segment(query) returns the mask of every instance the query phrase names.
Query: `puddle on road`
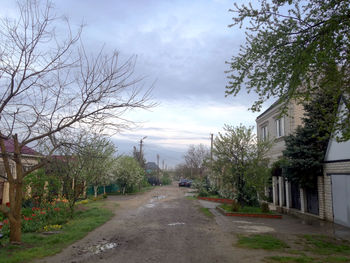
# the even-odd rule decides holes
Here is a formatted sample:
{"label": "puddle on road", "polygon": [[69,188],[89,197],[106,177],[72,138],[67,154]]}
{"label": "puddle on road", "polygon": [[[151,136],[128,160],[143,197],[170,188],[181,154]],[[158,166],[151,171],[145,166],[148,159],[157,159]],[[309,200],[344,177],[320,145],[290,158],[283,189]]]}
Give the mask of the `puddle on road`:
{"label": "puddle on road", "polygon": [[118,246],[118,244],[113,242],[107,242],[109,243],[100,244],[92,246],[88,248],[86,249],[94,254],[99,254],[107,250],[112,249]]}
{"label": "puddle on road", "polygon": [[158,200],[160,200],[166,198],[166,196],[164,195],[161,195],[157,196],[152,196],[151,202],[153,199],[153,201]]}
{"label": "puddle on road", "polygon": [[248,225],[250,226],[238,226],[237,228],[243,229],[244,230],[249,233],[260,233],[275,232],[275,230],[273,228],[265,226],[258,226],[254,225],[256,226]]}
{"label": "puddle on road", "polygon": [[169,223],[168,226],[174,226],[181,225],[185,225],[185,223],[181,222],[177,222],[173,223]]}
{"label": "puddle on road", "polygon": [[148,204],[144,205],[144,207],[148,208],[152,208],[156,206],[155,202],[162,199],[166,198],[166,196],[164,195],[160,195],[158,196],[152,196],[152,199],[150,199]]}

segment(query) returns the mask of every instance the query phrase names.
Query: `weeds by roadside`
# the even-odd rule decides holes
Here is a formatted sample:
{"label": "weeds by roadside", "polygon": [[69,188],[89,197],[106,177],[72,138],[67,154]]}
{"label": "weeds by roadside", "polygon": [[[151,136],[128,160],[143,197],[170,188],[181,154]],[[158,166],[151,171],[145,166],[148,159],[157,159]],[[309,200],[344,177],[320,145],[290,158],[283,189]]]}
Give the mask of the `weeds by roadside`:
{"label": "weeds by roadside", "polygon": [[242,236],[238,236],[238,246],[255,249],[256,249],[277,250],[278,249],[288,248],[288,245],[284,242],[271,235],[260,235]]}
{"label": "weeds by roadside", "polygon": [[214,217],[214,215],[210,212],[209,208],[206,208],[202,207],[198,209],[204,214],[209,217]]}
{"label": "weeds by roadside", "polygon": [[5,263],[28,262],[36,258],[41,258],[55,254],[62,250],[66,246],[84,237],[86,234],[102,224],[112,217],[113,213],[109,210],[103,207],[105,202],[99,201],[89,203],[83,206],[87,209],[75,211],[74,218],[60,228],[61,232],[53,235],[44,235],[40,233],[24,233],[22,239],[23,243],[20,245],[12,245],[7,243],[7,239],[2,241],[5,245],[0,250],[0,263]]}
{"label": "weeds by roadside", "polygon": [[316,235],[307,235],[297,236],[297,240],[292,244],[288,244],[270,235],[252,235],[246,236],[240,235],[238,239],[237,245],[244,248],[272,250],[282,253],[282,255],[276,255],[265,258],[265,262],[280,262],[303,263],[308,263],[310,262],[321,263],[350,262],[350,242],[342,240],[337,240],[328,236]]}

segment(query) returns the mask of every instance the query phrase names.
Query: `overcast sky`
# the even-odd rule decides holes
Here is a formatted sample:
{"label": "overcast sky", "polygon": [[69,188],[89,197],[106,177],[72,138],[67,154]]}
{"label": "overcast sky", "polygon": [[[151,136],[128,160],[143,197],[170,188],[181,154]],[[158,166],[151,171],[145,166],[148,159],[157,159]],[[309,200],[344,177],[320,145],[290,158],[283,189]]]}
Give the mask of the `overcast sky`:
{"label": "overcast sky", "polygon": [[[225,62],[238,52],[240,44],[244,43],[244,31],[237,28],[228,28],[233,14],[227,11],[233,7],[234,0],[157,0],[60,0],[54,1],[57,15],[66,14],[73,27],[84,22],[83,40],[90,50],[98,50],[104,45],[107,52],[115,49],[119,51],[123,59],[137,54],[136,75],[145,78],[142,84],[147,88],[154,83],[153,100],[159,104],[150,111],[137,111],[127,115],[131,120],[139,122],[138,128],[126,131],[112,138],[118,148],[119,154],[131,154],[133,146],[138,146],[139,140],[145,136],[144,150],[147,161],[156,161],[156,155],[160,154],[160,160],[171,166],[183,161],[183,156],[189,144],[202,144],[210,145],[210,133],[218,134],[225,123],[231,125],[254,125],[258,113],[253,113],[247,110],[255,98],[253,94],[242,93],[237,97],[225,97],[225,86],[228,82],[224,71],[230,69]],[[10,13],[14,5],[12,0],[7,0],[3,5],[1,15]]]}

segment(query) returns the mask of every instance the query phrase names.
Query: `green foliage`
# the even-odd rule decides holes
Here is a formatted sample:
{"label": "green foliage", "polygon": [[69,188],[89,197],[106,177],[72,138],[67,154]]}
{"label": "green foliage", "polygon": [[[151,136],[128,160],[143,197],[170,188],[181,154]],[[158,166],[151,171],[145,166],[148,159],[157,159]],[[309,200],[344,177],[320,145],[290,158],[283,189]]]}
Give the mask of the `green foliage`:
{"label": "green foliage", "polygon": [[257,192],[262,197],[264,194],[264,187],[268,182],[270,175],[268,167],[268,160],[264,157],[271,145],[269,142],[257,140],[252,127],[247,128],[244,126],[232,127],[234,126],[224,125],[225,134],[218,133],[220,134],[215,139],[213,152],[215,159],[213,165],[213,170],[222,181],[232,189],[234,189],[235,199],[242,205],[252,205],[257,204]]}
{"label": "green foliage", "polygon": [[269,205],[267,202],[261,202],[260,206],[262,213],[269,213],[270,212]]}
{"label": "green foliage", "polygon": [[[317,176],[322,176],[323,174],[322,165],[333,125],[337,109],[337,102],[332,95],[324,93],[318,95],[311,101],[313,102],[304,105],[305,110],[304,127],[298,127],[295,133],[285,137],[286,148],[283,153],[285,160],[280,164],[283,168],[283,174],[287,177],[289,181],[293,181],[300,184],[302,187],[313,188],[316,186]],[[330,119],[334,120],[329,123],[326,122]]]}
{"label": "green foliage", "polygon": [[169,175],[165,173],[161,179],[161,184],[164,185],[169,185],[173,182],[172,181]]}
{"label": "green foliage", "polygon": [[[235,3],[235,8],[231,11],[235,14],[232,26],[245,26],[247,41],[232,58],[228,75],[229,82],[226,88],[226,94],[235,96],[244,87],[248,92],[255,91],[259,97],[252,106],[252,110],[260,110],[263,102],[274,97],[280,98],[280,103],[295,99],[302,101],[309,101],[319,90],[326,91],[331,91],[335,99],[342,94],[346,95],[347,106],[349,110],[350,80],[349,76],[350,68],[349,54],[350,44],[350,27],[349,0],[340,0],[336,1],[328,0],[323,1],[315,0],[304,1],[296,0],[280,1],[266,0],[254,5],[246,4],[239,6]],[[342,129],[344,138],[350,138],[350,126],[343,126],[338,129]],[[350,110],[343,114],[344,120],[350,120]]]}
{"label": "green foliage", "polygon": [[94,202],[86,206],[87,210],[76,212],[74,218],[69,221],[69,223],[63,226],[60,233],[53,235],[43,236],[38,233],[24,233],[22,239],[24,245],[16,246],[12,246],[7,243],[7,239],[3,240],[3,246],[0,250],[0,263],[9,263],[30,262],[34,259],[46,257],[57,253],[70,244],[78,240],[83,238],[86,234],[102,224],[112,217],[113,213],[110,211],[101,207],[103,203],[99,202]]}
{"label": "green foliage", "polygon": [[23,205],[27,205],[32,206],[31,201],[35,199],[36,205],[43,205],[48,202],[52,202],[55,197],[56,199],[60,192],[61,184],[60,179],[55,176],[49,175],[51,174],[46,174],[43,168],[33,172],[25,177],[23,181],[24,181],[24,189],[25,193],[29,193],[30,197],[28,201],[25,201]]}
{"label": "green foliage", "polygon": [[120,156],[115,162],[113,169],[113,174],[115,182],[121,187],[123,195],[124,194],[128,192],[134,192],[140,185],[144,179],[144,172],[137,161],[133,158],[128,156]]}
{"label": "green foliage", "polygon": [[270,235],[252,235],[250,236],[239,236],[238,243],[236,243],[240,246],[250,248],[258,249],[275,250],[286,248],[288,247],[287,244],[280,240]]}

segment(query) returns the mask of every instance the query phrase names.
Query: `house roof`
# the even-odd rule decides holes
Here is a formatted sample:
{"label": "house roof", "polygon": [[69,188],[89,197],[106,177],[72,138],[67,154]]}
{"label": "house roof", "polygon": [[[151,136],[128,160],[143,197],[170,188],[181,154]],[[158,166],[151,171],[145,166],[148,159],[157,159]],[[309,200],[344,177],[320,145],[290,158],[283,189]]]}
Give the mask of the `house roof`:
{"label": "house roof", "polygon": [[262,113],[258,116],[257,117],[256,119],[258,119],[264,116],[265,114],[278,105],[282,103],[281,102],[279,98],[278,100],[277,100],[268,108]]}
{"label": "house roof", "polygon": [[156,163],[154,162],[147,162],[145,166],[145,169],[148,170],[157,170],[159,169]]}
{"label": "house roof", "polygon": [[[9,140],[5,140],[4,142],[6,150],[9,153],[14,153],[14,141],[11,139],[7,139]],[[27,146],[23,146],[21,152],[22,154],[31,155],[40,155],[36,151]]]}

